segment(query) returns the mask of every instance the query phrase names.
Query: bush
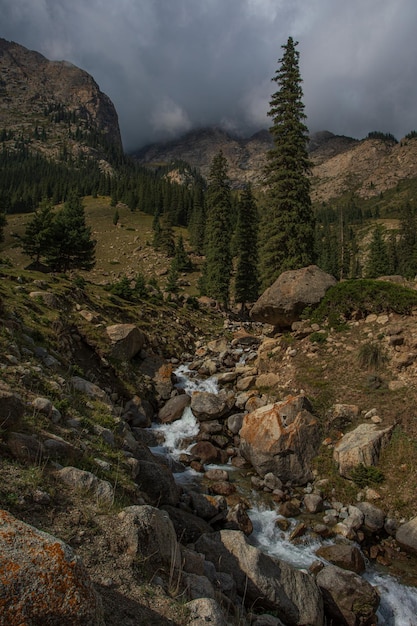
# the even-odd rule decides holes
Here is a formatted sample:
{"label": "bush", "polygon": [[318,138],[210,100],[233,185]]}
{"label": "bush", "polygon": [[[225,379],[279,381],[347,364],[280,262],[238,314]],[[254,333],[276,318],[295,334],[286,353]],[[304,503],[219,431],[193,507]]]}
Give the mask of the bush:
{"label": "bush", "polygon": [[351,473],[351,477],[352,479],[358,487],[363,488],[370,485],[374,485],[382,483],[385,479],[384,474],[377,468],[373,466],[367,466],[360,464],[354,468]]}
{"label": "bush", "polygon": [[385,361],[387,360],[387,356],[382,346],[377,343],[372,342],[368,342],[361,345],[359,352],[358,358],[360,366],[364,368],[376,370],[380,368]]}
{"label": "bush", "polygon": [[390,282],[367,279],[356,279],[338,283],[327,291],[320,304],[311,315],[312,322],[322,322],[327,320],[331,327],[336,328],[341,325],[341,320],[349,320],[353,314],[360,317],[365,317],[371,313],[379,314],[393,312],[403,315],[411,314],[413,307],[417,307],[417,291]]}

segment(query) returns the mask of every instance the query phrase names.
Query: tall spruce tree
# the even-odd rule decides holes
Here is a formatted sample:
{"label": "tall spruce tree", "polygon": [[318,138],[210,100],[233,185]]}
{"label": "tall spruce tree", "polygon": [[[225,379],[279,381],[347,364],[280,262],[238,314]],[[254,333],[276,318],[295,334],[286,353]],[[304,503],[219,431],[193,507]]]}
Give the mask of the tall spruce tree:
{"label": "tall spruce tree", "polygon": [[384,236],[384,229],[382,225],[378,224],[374,227],[371,241],[370,241],[368,261],[366,271],[367,278],[377,278],[388,274],[390,269],[387,244],[386,244]]}
{"label": "tall spruce tree", "polygon": [[229,294],[232,265],[232,257],[230,248],[231,234],[231,199],[230,184],[227,174],[227,161],[221,150],[212,160],[206,197],[207,211],[207,218],[205,248],[206,259],[201,282],[202,292],[218,301],[227,309],[229,301]]}
{"label": "tall spruce tree", "polygon": [[247,184],[241,196],[238,206],[238,213],[236,230],[235,235],[235,241],[237,256],[235,283],[235,301],[241,304],[243,310],[245,302],[253,302],[257,299],[259,294],[258,261],[258,213],[256,203],[252,191],[251,185]]}
{"label": "tall spruce tree", "polygon": [[271,96],[269,115],[274,120],[270,130],[273,140],[273,148],[268,152],[265,170],[266,194],[266,205],[261,224],[260,268],[263,288],[269,287],[281,272],[291,269],[297,269],[310,264],[314,261],[314,219],[310,196],[310,181],[308,176],[310,164],[307,151],[308,130],[304,122],[305,118],[299,61],[299,53],[296,49],[297,43],[289,36],[287,43],[282,46],[284,53],[280,61],[280,66],[272,80],[278,85],[278,91]]}

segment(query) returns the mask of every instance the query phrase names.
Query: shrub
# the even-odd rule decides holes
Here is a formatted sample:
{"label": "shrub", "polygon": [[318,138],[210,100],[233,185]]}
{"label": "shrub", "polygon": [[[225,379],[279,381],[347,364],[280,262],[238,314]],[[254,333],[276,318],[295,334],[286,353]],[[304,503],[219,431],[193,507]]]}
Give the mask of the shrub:
{"label": "shrub", "polygon": [[359,350],[358,358],[360,366],[364,368],[376,370],[380,368],[387,359],[386,353],[381,345],[377,343],[373,342],[367,342],[362,344]]}
{"label": "shrub", "polygon": [[413,308],[417,306],[417,292],[413,290],[390,282],[367,279],[356,279],[338,283],[329,289],[320,303],[311,316],[311,321],[320,323],[327,320],[331,327],[336,327],[344,320],[350,319],[353,314],[363,317],[371,313],[379,314],[393,312],[404,315],[410,314]]}
{"label": "shrub", "polygon": [[351,477],[352,479],[358,487],[363,488],[370,485],[374,485],[382,483],[385,479],[384,474],[377,468],[373,466],[367,466],[360,464],[354,468],[351,473]]}

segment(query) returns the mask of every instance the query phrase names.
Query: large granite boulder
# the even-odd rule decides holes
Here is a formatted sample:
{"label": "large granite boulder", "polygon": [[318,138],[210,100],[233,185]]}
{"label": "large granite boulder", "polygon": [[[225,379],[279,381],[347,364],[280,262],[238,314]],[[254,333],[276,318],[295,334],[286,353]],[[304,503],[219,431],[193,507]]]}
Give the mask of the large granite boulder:
{"label": "large granite boulder", "polygon": [[182,395],[175,396],[169,399],[159,411],[158,416],[159,420],[163,423],[171,423],[176,420],[180,419],[186,407],[190,406],[191,399],[188,394],[180,394]]}
{"label": "large granite boulder", "polygon": [[281,402],[261,407],[252,412],[245,415],[240,433],[240,453],[255,469],[262,476],[271,472],[284,483],[289,482],[296,485],[303,485],[313,478],[310,462],[316,456],[320,443],[321,438],[318,420],[310,412],[311,406],[305,396],[291,396]]}
{"label": "large granite boulder", "polygon": [[336,279],[319,268],[315,264],[298,270],[290,270],[282,273],[274,283],[260,297],[251,310],[250,316],[253,320],[281,327],[289,327],[294,322],[298,320],[301,313],[308,306],[314,306],[320,302],[328,288],[336,284]]}
{"label": "large granite boulder", "polygon": [[376,623],[376,612],[378,608],[380,599],[378,592],[373,586],[360,576],[351,571],[344,570],[334,565],[330,565],[323,568],[318,574],[316,580],[323,594],[325,611],[329,624],[336,624],[340,626],[370,626]]}
{"label": "large granite boulder", "polygon": [[242,532],[233,530],[223,530],[218,533],[200,536],[195,545],[195,549],[204,554],[207,560],[211,561],[219,572],[226,572],[232,576],[236,583],[238,593],[243,598],[246,605],[252,608],[271,610],[288,626],[302,625],[307,626],[323,626],[323,612],[322,597],[313,577],[283,561],[270,557],[254,546],[249,544]]}
{"label": "large granite boulder", "polygon": [[25,624],[60,624],[60,626],[104,626],[103,610],[101,601],[83,564],[70,547],[62,541],[15,518],[6,511],[0,509],[0,623],[9,626],[21,626]]}
{"label": "large granite boulder", "polygon": [[364,423],[359,425],[356,429],[344,435],[340,441],[335,445],[334,452],[334,459],[338,465],[340,475],[346,478],[350,478],[352,470],[361,464],[368,466],[377,465],[381,449],[386,446],[391,437],[393,426],[383,429],[378,429],[375,424]]}

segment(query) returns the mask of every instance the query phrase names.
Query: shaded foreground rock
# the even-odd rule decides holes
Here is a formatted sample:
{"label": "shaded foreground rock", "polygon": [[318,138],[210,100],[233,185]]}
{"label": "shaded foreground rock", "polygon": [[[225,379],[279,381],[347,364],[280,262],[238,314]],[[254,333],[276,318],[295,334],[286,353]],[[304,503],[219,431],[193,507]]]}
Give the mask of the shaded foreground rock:
{"label": "shaded foreground rock", "polygon": [[114,324],[106,328],[106,333],[112,344],[111,351],[111,356],[116,359],[127,361],[133,358],[144,346],[146,342],[146,337],[143,332],[138,329],[134,324]]}
{"label": "shaded foreground rock", "polygon": [[262,551],[248,543],[244,535],[240,531],[224,530],[210,535],[204,535],[195,543],[196,550],[205,554],[206,558],[212,562],[218,571],[232,575],[236,583],[238,593],[244,598],[245,604],[252,608],[262,608],[275,611],[281,620],[289,626],[303,625],[308,626],[323,626],[323,608],[321,594],[313,578],[304,572],[297,570],[290,565],[266,555]]}
{"label": "shaded foreground rock", "polygon": [[264,406],[244,416],[243,423],[240,433],[240,453],[255,469],[262,476],[271,472],[283,482],[290,481],[294,484],[305,484],[313,477],[310,463],[317,453],[320,442],[320,433],[318,421],[310,412],[310,404],[304,396],[295,396],[281,402]]}
{"label": "shaded foreground rock", "polygon": [[21,626],[25,624],[60,624],[60,626],[104,626],[103,610],[101,600],[96,592],[83,564],[70,547],[60,540],[29,525],[15,518],[3,509],[0,514],[0,622],[8,626]]}
{"label": "shaded foreground rock", "polygon": [[347,571],[333,565],[329,565],[323,568],[318,574],[316,580],[323,594],[326,616],[336,624],[340,626],[370,626],[376,623],[376,618],[375,614],[379,605],[379,595],[375,588],[362,578],[353,572]]}
{"label": "shaded foreground rock", "polygon": [[261,296],[252,308],[250,315],[253,320],[281,327],[289,327],[294,322],[298,320],[299,316],[306,307],[318,304],[325,294],[328,288],[336,284],[337,280],[314,265],[297,270],[292,270],[282,273],[274,283]]}

